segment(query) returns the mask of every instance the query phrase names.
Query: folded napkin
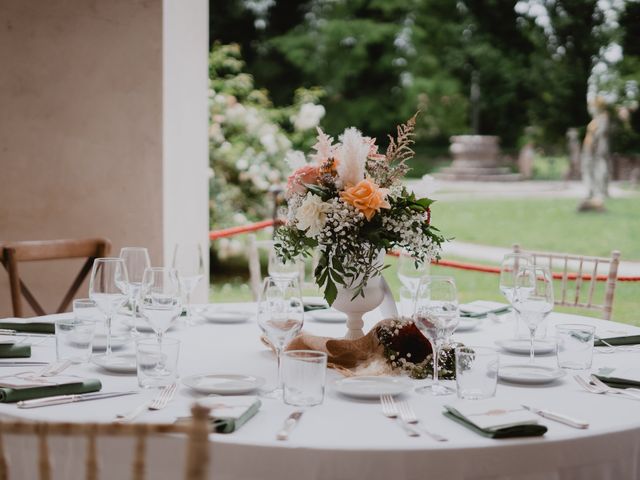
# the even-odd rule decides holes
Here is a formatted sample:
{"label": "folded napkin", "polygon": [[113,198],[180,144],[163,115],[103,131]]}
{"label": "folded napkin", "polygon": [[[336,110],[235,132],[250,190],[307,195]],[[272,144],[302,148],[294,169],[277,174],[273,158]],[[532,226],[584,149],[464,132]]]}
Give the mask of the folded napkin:
{"label": "folded napkin", "polygon": [[628,336],[624,336],[599,339],[595,340],[594,345],[596,347],[603,347],[608,346],[604,342],[612,346],[636,345],[640,344],[640,335],[632,335]]}
{"label": "folded napkin", "polygon": [[[222,396],[220,397],[213,397],[198,401],[199,404],[210,409],[210,427],[212,432],[219,433],[231,433],[236,431],[256,414],[260,410],[261,402],[257,396]],[[181,417],[175,422],[185,424],[191,421],[191,417]]]}
{"label": "folded napkin", "polygon": [[598,370],[598,373],[593,375],[612,388],[619,388],[623,389],[630,388],[640,388],[640,369],[632,367],[615,368],[607,367],[603,367]]}
{"label": "folded napkin", "polygon": [[307,312],[319,310],[324,310],[328,309],[328,306],[324,305],[316,304],[304,304],[303,308],[305,312]]}
{"label": "folded napkin", "polygon": [[[55,396],[60,395],[89,393],[99,391],[102,385],[99,379],[83,379],[78,377],[78,381],[74,383],[50,384],[39,386],[29,386],[25,387],[21,386],[0,386],[0,402],[5,403],[13,403],[18,401]],[[56,377],[46,377],[53,380]]]}
{"label": "folded napkin", "polygon": [[32,333],[55,334],[55,323],[51,322],[20,321],[18,318],[14,321],[4,321],[0,322],[0,329],[7,329],[14,330],[18,332],[28,333]]}
{"label": "folded napkin", "polygon": [[31,356],[31,349],[30,345],[4,344],[0,344],[0,358],[27,358]]}
{"label": "folded napkin", "polygon": [[538,424],[538,417],[518,404],[492,399],[469,401],[461,401],[451,405],[445,405],[444,415],[454,421],[485,437],[498,439],[519,437],[540,436],[547,432],[547,427]]}
{"label": "folded napkin", "polygon": [[498,314],[506,312],[510,310],[510,306],[502,303],[496,302],[478,300],[470,303],[459,305],[460,317],[481,318],[485,317],[490,313]]}

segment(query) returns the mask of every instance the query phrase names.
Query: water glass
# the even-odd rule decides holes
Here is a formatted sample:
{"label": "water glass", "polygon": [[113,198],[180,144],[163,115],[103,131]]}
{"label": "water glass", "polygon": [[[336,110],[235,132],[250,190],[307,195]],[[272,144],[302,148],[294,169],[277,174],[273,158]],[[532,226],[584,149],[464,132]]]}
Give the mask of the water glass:
{"label": "water glass", "polygon": [[88,362],[92,353],[92,347],[96,326],[96,322],[91,320],[72,318],[70,319],[60,319],[55,321],[56,357],[57,361],[66,360],[70,360],[75,363],[79,363]]}
{"label": "water glass", "polygon": [[455,349],[457,394],[460,399],[474,400],[490,398],[494,396],[496,391],[499,365],[499,358],[498,353],[495,349],[487,347],[478,347],[462,346]]}
{"label": "water glass", "polygon": [[155,338],[143,338],[136,342],[137,377],[140,387],[147,388],[151,388],[164,387],[175,383],[178,377],[178,370],[177,370],[180,346],[180,340],[165,337],[161,344]]}
{"label": "water glass", "polygon": [[282,353],[281,373],[283,384],[283,399],[286,404],[300,406],[311,406],[321,404],[324,397],[327,362],[327,354],[323,352],[306,350],[293,350]]}
{"label": "water glass", "polygon": [[556,326],[556,343],[557,361],[560,368],[580,370],[587,370],[591,368],[592,362],[595,331],[595,326],[580,324],[562,324]]}

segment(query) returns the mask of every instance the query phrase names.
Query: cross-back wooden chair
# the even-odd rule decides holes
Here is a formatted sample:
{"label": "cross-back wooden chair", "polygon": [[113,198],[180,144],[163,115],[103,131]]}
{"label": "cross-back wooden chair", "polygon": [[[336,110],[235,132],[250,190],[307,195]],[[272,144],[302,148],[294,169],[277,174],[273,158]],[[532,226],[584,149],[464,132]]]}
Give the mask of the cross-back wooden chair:
{"label": "cross-back wooden chair", "polygon": [[19,262],[26,262],[78,258],[83,258],[87,259],[67,292],[55,313],[65,312],[78,290],[91,270],[94,259],[107,256],[111,248],[111,242],[105,238],[93,238],[89,239],[79,239],[7,242],[3,244],[0,254],[0,259],[9,275],[9,279],[13,310],[13,315],[21,318],[24,314],[22,303],[22,295],[38,315],[46,315],[45,311],[25,284],[20,277],[18,266]]}
{"label": "cross-back wooden chair", "polygon": [[145,424],[99,423],[38,422],[14,421],[0,421],[0,480],[9,480],[22,478],[18,470],[16,476],[11,476],[10,465],[5,452],[6,435],[37,436],[38,480],[51,480],[53,476],[48,440],[50,436],[86,437],[85,480],[99,480],[99,470],[97,449],[96,445],[98,437],[135,437],[135,448],[132,465],[132,480],[145,480],[147,438],[164,434],[187,434],[187,450],[184,480],[206,480],[209,467],[209,447],[208,443],[209,427],[209,408],[194,403],[191,409],[192,419],[189,424]]}
{"label": "cross-back wooden chair", "polygon": [[[269,253],[273,248],[273,240],[258,240],[255,234],[248,234],[248,247],[247,254],[250,277],[250,286],[254,300],[258,301],[261,293],[263,278],[260,260],[260,252],[263,251]],[[306,282],[305,267],[305,262],[300,262],[300,285],[302,289],[308,288],[312,289],[315,288],[315,283],[310,281]],[[312,264],[313,269],[317,264],[317,258],[313,257]]]}
{"label": "cross-back wooden chair", "polygon": [[[620,258],[620,252],[615,250],[611,252],[611,258],[524,250],[516,243],[513,247],[514,253],[522,253],[530,255],[536,265],[545,266],[553,273],[560,276],[561,286],[561,297],[555,299],[555,305],[601,311],[603,319],[608,320],[612,319],[612,314],[614,295],[617,282],[617,274]],[[605,281],[604,298],[603,303],[594,303],[594,294],[598,281]],[[574,281],[575,285],[573,289],[568,288],[569,281]],[[599,274],[599,272],[606,268],[606,274]]]}

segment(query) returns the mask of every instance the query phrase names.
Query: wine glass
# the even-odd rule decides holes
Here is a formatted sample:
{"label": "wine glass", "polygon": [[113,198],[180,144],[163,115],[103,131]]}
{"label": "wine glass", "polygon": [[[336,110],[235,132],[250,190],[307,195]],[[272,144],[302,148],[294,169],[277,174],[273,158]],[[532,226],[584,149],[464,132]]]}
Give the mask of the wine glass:
{"label": "wine glass", "polygon": [[514,296],[514,305],[529,330],[530,338],[530,362],[533,363],[535,351],[534,344],[536,331],[538,327],[552,310],[554,305],[554,299],[552,279],[549,268],[537,266],[526,265],[519,267],[517,275]]}
{"label": "wine glass", "polygon": [[505,254],[501,264],[499,287],[501,293],[507,300],[512,307],[514,312],[515,326],[515,337],[518,337],[519,328],[520,322],[519,313],[514,303],[514,298],[517,272],[521,266],[528,266],[533,265],[533,260],[530,255],[518,253]]}
{"label": "wine glass", "polygon": [[128,284],[129,284],[127,272],[124,262],[121,258],[97,258],[93,264],[90,280],[89,291],[89,298],[94,301],[96,305],[105,317],[107,334],[106,351],[104,357],[107,363],[112,358],[111,337],[112,333],[111,328],[113,316],[126,302],[128,298]]}
{"label": "wine glass", "polygon": [[299,262],[295,261],[290,261],[286,262],[278,256],[273,248],[269,252],[268,271],[269,276],[275,280],[282,288],[286,288],[290,279],[299,279],[301,276],[301,266]]}
{"label": "wine glass", "polygon": [[418,260],[409,253],[403,250],[399,256],[397,270],[397,275],[402,285],[415,294],[418,290],[421,279],[428,275],[430,264]]}
{"label": "wine glass", "polygon": [[123,247],[120,252],[120,257],[124,262],[128,276],[129,298],[132,310],[132,325],[130,330],[131,336],[138,336],[139,333],[136,327],[137,321],[137,316],[138,300],[141,286],[145,270],[151,266],[148,251],[145,247]]}
{"label": "wine glass", "polygon": [[186,321],[189,325],[193,324],[193,320],[191,308],[191,295],[204,275],[204,269],[203,252],[200,243],[185,243],[175,245],[172,265],[177,271],[182,291],[186,298],[186,306],[187,314]]}
{"label": "wine glass", "polygon": [[161,346],[164,333],[169,329],[171,325],[180,315],[182,311],[181,283],[176,270],[172,268],[162,267],[153,267],[145,269],[140,291],[140,307],[141,313],[157,335],[158,342]]}
{"label": "wine glass", "polygon": [[280,358],[283,348],[302,330],[304,313],[299,283],[297,277],[285,280],[266,277],[264,281],[260,299],[258,304],[257,317],[258,325],[273,347],[276,353],[278,370],[276,388],[262,394],[269,398],[280,398],[282,394],[280,371]]}
{"label": "wine glass", "polygon": [[457,290],[454,278],[441,276],[432,276],[424,278],[417,291],[415,311],[413,315],[413,322],[429,341],[432,345],[433,365],[433,382],[431,386],[423,387],[416,390],[420,393],[424,393],[428,391],[433,395],[444,395],[452,393],[451,389],[440,384],[438,377],[438,361],[441,348],[447,341],[459,323]]}

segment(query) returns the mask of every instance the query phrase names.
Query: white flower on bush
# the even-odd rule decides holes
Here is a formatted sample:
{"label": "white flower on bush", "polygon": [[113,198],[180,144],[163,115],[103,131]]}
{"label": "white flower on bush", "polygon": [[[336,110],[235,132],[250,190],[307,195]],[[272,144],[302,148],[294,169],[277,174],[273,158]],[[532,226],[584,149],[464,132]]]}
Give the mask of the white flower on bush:
{"label": "white flower on bush", "polygon": [[300,108],[297,114],[291,116],[290,119],[296,131],[305,131],[314,128],[319,125],[320,121],[325,116],[325,108],[321,105],[317,105],[313,103],[303,103]]}
{"label": "white flower on bush", "polygon": [[327,213],[331,210],[331,206],[323,201],[319,196],[309,193],[298,208],[295,214],[295,218],[297,222],[297,227],[302,230],[307,230],[306,234],[315,239],[321,232],[327,220]]}
{"label": "white flower on bush", "polygon": [[288,151],[285,157],[285,161],[291,171],[294,171],[307,164],[304,153],[300,151],[294,150],[296,151]]}
{"label": "white flower on bush", "polygon": [[370,149],[370,143],[365,140],[360,131],[352,127],[346,129],[340,137],[341,145],[338,152],[338,156],[339,162],[337,166],[337,173],[345,186],[349,185],[352,186],[364,179],[365,165]]}

